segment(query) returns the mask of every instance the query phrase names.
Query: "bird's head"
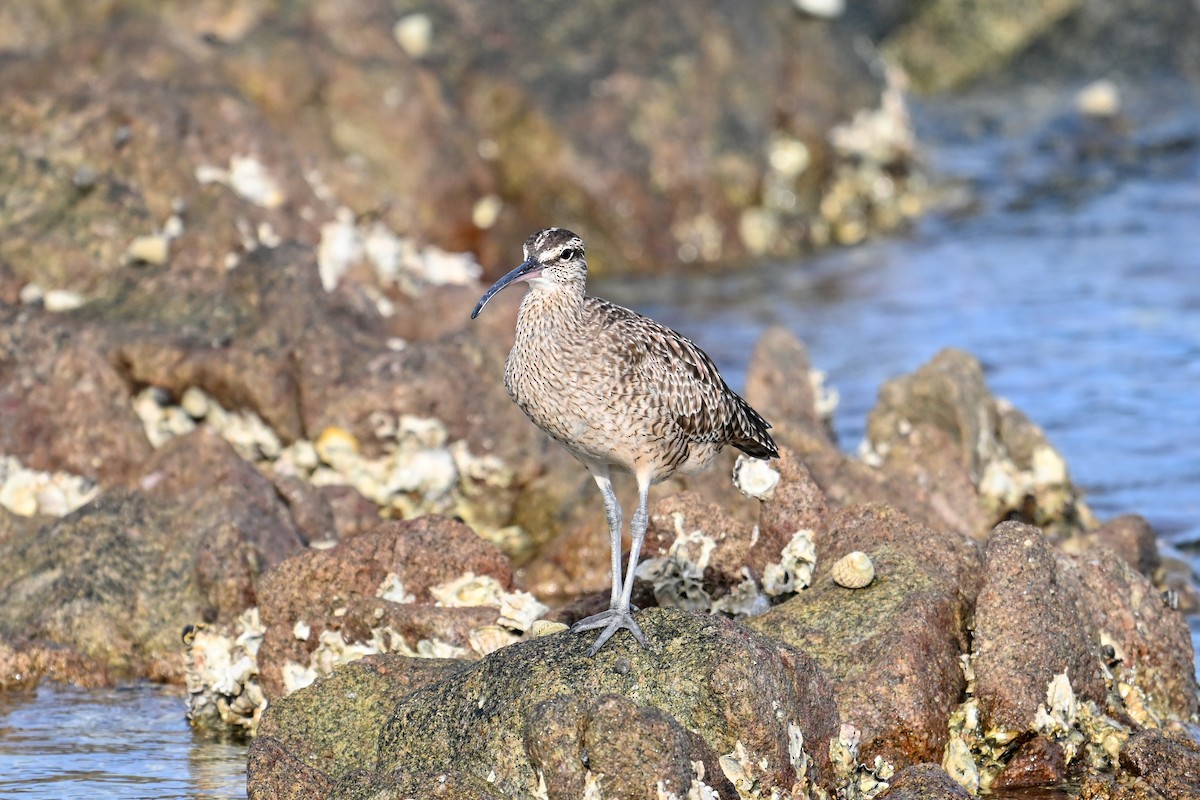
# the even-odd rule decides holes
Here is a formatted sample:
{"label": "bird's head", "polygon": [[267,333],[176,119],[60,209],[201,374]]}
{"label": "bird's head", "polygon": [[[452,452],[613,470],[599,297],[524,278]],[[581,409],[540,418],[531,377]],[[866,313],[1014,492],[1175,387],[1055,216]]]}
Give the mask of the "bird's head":
{"label": "bird's head", "polygon": [[583,239],[570,231],[560,228],[548,228],[531,235],[523,245],[524,261],[493,284],[482,297],[470,316],[473,320],[493,296],[510,284],[529,280],[535,287],[549,289],[576,286],[581,293],[586,282],[587,268]]}

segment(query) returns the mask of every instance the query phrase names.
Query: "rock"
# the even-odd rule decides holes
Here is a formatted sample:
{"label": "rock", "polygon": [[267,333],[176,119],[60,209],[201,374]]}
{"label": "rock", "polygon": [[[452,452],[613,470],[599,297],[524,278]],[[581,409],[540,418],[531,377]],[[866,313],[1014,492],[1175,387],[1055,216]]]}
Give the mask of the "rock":
{"label": "rock", "polygon": [[[861,731],[860,758],[865,764],[880,755],[897,768],[940,758],[948,736],[946,718],[959,702],[966,685],[958,657],[966,651],[971,585],[980,561],[967,537],[955,537],[958,546],[947,547],[945,539],[889,508],[855,507],[833,512],[818,542],[818,571],[814,585],[790,600],[747,622],[747,626],[811,654],[831,678],[841,718]],[[878,573],[872,585],[853,591],[836,586],[829,574],[831,564],[842,553],[860,549],[870,555]],[[943,555],[928,557],[933,550]]]}
{"label": "rock", "polygon": [[1127,709],[1139,725],[1159,725],[1168,720],[1189,721],[1200,711],[1200,699],[1194,672],[1194,655],[1191,635],[1183,614],[1167,606],[1149,580],[1127,561],[1107,547],[1097,545],[1077,557],[1059,556],[1058,572],[1078,580],[1079,615],[1086,623],[1097,648],[1112,647],[1111,669],[1117,679],[1139,690],[1141,697],[1128,699]]}
{"label": "rock", "polygon": [[152,451],[140,422],[128,404],[129,392],[121,374],[108,363],[105,337],[70,317],[0,306],[0,407],[4,407],[6,417],[23,423],[0,425],[0,453],[15,455],[29,468],[51,472],[60,470],[110,484],[136,472]]}
{"label": "rock", "polygon": [[[471,631],[496,622],[501,610],[497,607],[436,608],[430,590],[467,574],[492,578],[505,590],[511,589],[511,569],[505,556],[462,524],[444,518],[424,517],[411,521],[382,523],[369,532],[344,540],[330,550],[306,551],[284,562],[263,578],[259,601],[260,612],[266,631],[258,657],[263,688],[271,699],[286,694],[284,671],[288,663],[306,668],[314,651],[321,647],[325,630],[341,637],[343,644],[370,642],[374,631],[389,629],[415,649],[423,638],[466,649]],[[296,629],[301,622],[308,633],[298,639]],[[392,649],[400,649],[400,642],[391,642]]]}
{"label": "rock", "polygon": [[750,404],[772,423],[772,433],[778,442],[786,444],[793,433],[801,432],[830,445],[834,444],[830,420],[833,410],[830,406],[836,403],[836,394],[829,396],[821,383],[823,374],[813,371],[806,347],[794,334],[780,326],[772,326],[762,334],[756,344],[747,369],[745,397]]}
{"label": "rock", "polygon": [[945,772],[938,763],[923,763],[910,766],[898,772],[890,782],[889,788],[878,796],[881,800],[965,800],[971,796]]}
{"label": "rock", "polygon": [[975,640],[973,663],[976,680],[976,691],[985,729],[1018,732],[1032,729],[1037,708],[1045,701],[1047,688],[1054,676],[1066,672],[1076,699],[1104,704],[1105,686],[1100,670],[1098,649],[1089,639],[1086,620],[1080,618],[1070,586],[1061,575],[1053,552],[1038,529],[1012,521],[997,526],[988,539],[983,573],[985,578],[975,608]]}
{"label": "rock", "polygon": [[928,92],[942,91],[962,86],[983,73],[996,71],[1040,36],[1044,35],[1066,16],[1082,5],[1078,0],[1057,0],[1041,3],[1028,3],[1001,15],[998,10],[987,6],[966,8],[951,0],[938,0],[923,6],[887,37],[882,45],[884,53],[901,65],[912,79],[915,87]]}
{"label": "rock", "polygon": [[[453,251],[474,250],[493,265],[550,215],[590,231],[597,262],[614,271],[698,260],[738,261],[757,253],[786,254],[830,236],[818,202],[843,173],[867,172],[828,141],[827,132],[879,104],[880,81],[855,49],[855,32],[842,25],[810,25],[788,3],[736,16],[712,1],[694,9],[694,25],[679,26],[677,15],[646,6],[615,11],[604,4],[578,3],[547,28],[540,9],[501,14],[486,3],[439,3],[400,19],[365,0],[334,12],[321,2],[303,5],[286,21],[256,10],[215,15],[201,8],[163,16],[141,6],[93,11],[76,20],[62,14],[3,16],[10,52],[0,104],[11,120],[1,150],[12,154],[4,171],[30,216],[62,222],[36,238],[0,214],[0,227],[17,232],[0,250],[20,273],[55,264],[56,282],[88,281],[87,270],[127,269],[120,258],[135,235],[162,240],[178,197],[189,210],[181,236],[171,239],[169,268],[222,267],[224,256],[291,239],[315,244],[322,224],[340,208]],[[848,218],[867,229],[897,227],[897,210],[859,186]],[[913,163],[902,155],[872,167],[903,187]],[[768,159],[780,139],[801,145],[804,159]],[[745,215],[766,220],[758,236],[746,236]],[[526,60],[532,48],[579,57]],[[637,53],[637,59],[613,61],[613,53]],[[610,37],[579,35],[610,27]],[[796,80],[818,70],[822,81]]]}
{"label": "rock", "polygon": [[372,528],[380,522],[380,512],[377,506],[352,487],[341,485],[319,486],[317,490],[329,506],[334,518],[335,539],[339,540],[355,536]]}
{"label": "rock", "polygon": [[[466,667],[468,662],[451,659],[410,658],[394,654],[368,655],[342,666],[307,689],[293,694],[285,701],[273,702],[264,713],[250,755],[250,771],[256,775],[253,797],[271,797],[274,785],[304,784],[348,765],[366,766],[374,762],[379,732],[389,717],[398,699],[415,690]],[[336,698],[336,712],[327,705],[331,698]],[[289,774],[303,764],[299,775]]]}
{"label": "rock", "polygon": [[1127,741],[1120,754],[1121,765],[1165,797],[1192,800],[1200,797],[1200,745],[1185,736],[1156,729],[1139,731]]}
{"label": "rock", "polygon": [[[562,633],[510,646],[402,696],[398,690],[387,722],[374,708],[361,718],[347,712],[361,695],[385,696],[383,688],[365,686],[350,693],[339,674],[277,702],[267,715],[285,721],[290,743],[281,747],[273,735],[255,744],[248,779],[250,798],[264,797],[261,780],[280,790],[279,774],[290,770],[299,784],[320,791],[333,784],[332,797],[346,797],[352,786],[396,789],[414,796],[434,796],[434,787],[444,783],[461,788],[454,796],[479,797],[534,793],[541,768],[550,797],[563,797],[590,781],[621,790],[623,796],[653,796],[658,780],[690,785],[693,761],[704,764],[705,783],[732,794],[726,771],[750,772],[760,787],[791,787],[796,777],[788,742],[800,733],[810,762],[807,776],[829,790],[833,778],[827,744],[837,731],[837,716],[828,686],[811,658],[720,618],[654,609],[639,616],[641,627],[655,647],[646,651],[622,635],[593,659],[584,655],[592,637]],[[337,751],[320,744],[346,725],[357,726],[351,747]],[[316,777],[295,769],[313,749],[319,752]],[[372,764],[370,742],[378,742],[378,760]]]}
{"label": "rock", "polygon": [[1043,432],[1020,412],[990,394],[979,361],[963,351],[946,348],[915,372],[886,382],[867,421],[868,457],[884,469],[922,487],[943,517],[982,537],[998,521],[1013,518],[1039,525],[1059,537],[1092,525],[1091,514],[1071,483],[1063,459],[1047,441]]}
{"label": "rock", "polygon": [[1158,549],[1157,537],[1154,530],[1144,518],[1136,514],[1124,514],[1107,521],[1099,527],[1087,532],[1083,539],[1088,542],[1093,541],[1107,546],[1120,556],[1135,569],[1148,578],[1153,578],[1162,561]]}
{"label": "rock", "polygon": [[1126,776],[1119,780],[1111,774],[1096,774],[1090,773],[1084,777],[1081,783],[1079,796],[1081,800],[1168,800],[1140,779],[1132,779]]}
{"label": "rock", "polygon": [[19,534],[0,544],[0,558],[7,567],[0,579],[0,593],[8,599],[0,607],[0,635],[44,640],[67,646],[98,662],[118,678],[146,677],[181,682],[185,666],[178,637],[185,625],[201,621],[227,625],[255,602],[259,575],[302,547],[283,505],[271,484],[246,463],[218,436],[200,431],[172,442],[149,459],[143,475],[105,493],[70,516],[44,523],[30,535]]}
{"label": "rock", "polygon": [[295,476],[276,475],[273,480],[276,489],[287,505],[295,528],[306,543],[334,541],[339,538],[334,512],[326,494],[321,492],[319,488]]}
{"label": "rock", "polygon": [[692,784],[694,774],[691,761],[693,746],[689,733],[668,713],[652,706],[640,705],[618,693],[591,698],[574,695],[560,695],[541,702],[533,710],[525,725],[525,747],[532,765],[545,779],[548,797],[584,797],[591,774],[593,783],[599,783],[604,793],[617,797],[658,799],[660,790],[683,796]]}
{"label": "rock", "polygon": [[1067,765],[1065,755],[1059,744],[1043,735],[1039,735],[1023,743],[1014,754],[992,784],[992,790],[1014,789],[1043,786],[1057,786],[1063,783],[1066,776]]}
{"label": "rock", "polygon": [[23,641],[11,643],[0,637],[0,693],[7,691],[31,691],[45,678],[83,688],[94,688],[112,685],[112,680],[103,664],[69,647],[52,643]]}

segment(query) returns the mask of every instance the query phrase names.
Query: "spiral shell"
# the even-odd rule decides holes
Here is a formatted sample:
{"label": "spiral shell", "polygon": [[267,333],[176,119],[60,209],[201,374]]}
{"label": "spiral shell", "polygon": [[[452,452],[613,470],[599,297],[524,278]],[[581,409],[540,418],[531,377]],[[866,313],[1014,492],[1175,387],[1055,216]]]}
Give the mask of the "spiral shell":
{"label": "spiral shell", "polygon": [[854,551],[840,558],[831,568],[831,575],[834,581],[840,586],[851,589],[857,589],[864,588],[872,582],[875,576],[874,566],[869,556],[860,551]]}

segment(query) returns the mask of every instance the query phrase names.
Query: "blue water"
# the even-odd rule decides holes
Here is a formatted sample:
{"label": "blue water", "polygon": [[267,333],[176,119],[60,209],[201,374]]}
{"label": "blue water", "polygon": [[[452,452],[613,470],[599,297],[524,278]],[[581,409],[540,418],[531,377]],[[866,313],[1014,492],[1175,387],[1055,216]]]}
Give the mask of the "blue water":
{"label": "blue water", "polygon": [[[914,370],[944,346],[964,347],[982,360],[992,392],[1008,398],[1048,432],[1098,516],[1137,512],[1148,518],[1168,544],[1193,560],[1200,541],[1200,116],[1197,103],[1148,99],[1131,113],[1130,130],[1096,156],[1083,146],[1062,93],[1032,93],[998,100],[996,107],[949,104],[923,110],[920,117],[932,170],[971,185],[976,203],[970,212],[928,217],[906,235],[824,255],[803,264],[778,264],[728,278],[691,276],[607,284],[594,290],[651,315],[693,337],[713,356],[732,383],[740,386],[753,344],[767,325],[784,324],[808,344],[812,360],[842,396],[835,423],[843,447],[856,447],[882,381]],[[126,690],[82,691],[44,686],[33,696],[0,696],[0,798],[244,798],[244,747],[194,737],[183,719],[183,699],[172,691],[145,685]]]}
{"label": "blue water", "polygon": [[126,689],[86,690],[57,686],[48,682],[30,694],[0,694],[0,798],[26,800],[60,798],[110,798],[114,800],[212,800],[245,797],[245,745],[218,742],[194,735],[184,719],[184,702],[181,691],[143,683]]}

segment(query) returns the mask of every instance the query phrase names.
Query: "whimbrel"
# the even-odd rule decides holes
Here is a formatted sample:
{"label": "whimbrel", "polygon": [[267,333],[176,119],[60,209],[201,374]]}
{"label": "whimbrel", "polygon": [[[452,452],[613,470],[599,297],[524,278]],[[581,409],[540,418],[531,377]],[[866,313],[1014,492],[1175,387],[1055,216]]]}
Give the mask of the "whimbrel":
{"label": "whimbrel", "polygon": [[[727,385],[710,358],[690,340],[655,321],[602,299],[585,295],[587,267],[583,240],[570,231],[552,227],[531,235],[523,245],[524,261],[489,288],[471,314],[473,320],[494,295],[512,283],[527,281],[530,287],[519,308],[515,342],[506,362],[505,385],[510,397],[536,425],[567,448],[589,471],[603,495],[611,545],[612,584],[609,610],[576,622],[572,632],[603,628],[588,654],[593,656],[619,629],[627,629],[643,647],[646,639],[632,615],[631,596],[636,568],[648,523],[648,489],[678,472],[688,473],[704,467],[728,444],[758,459],[779,455],[766,421]],[[632,542],[627,573],[622,581],[622,510],[609,479],[613,468],[634,474],[640,499],[630,525]]]}

